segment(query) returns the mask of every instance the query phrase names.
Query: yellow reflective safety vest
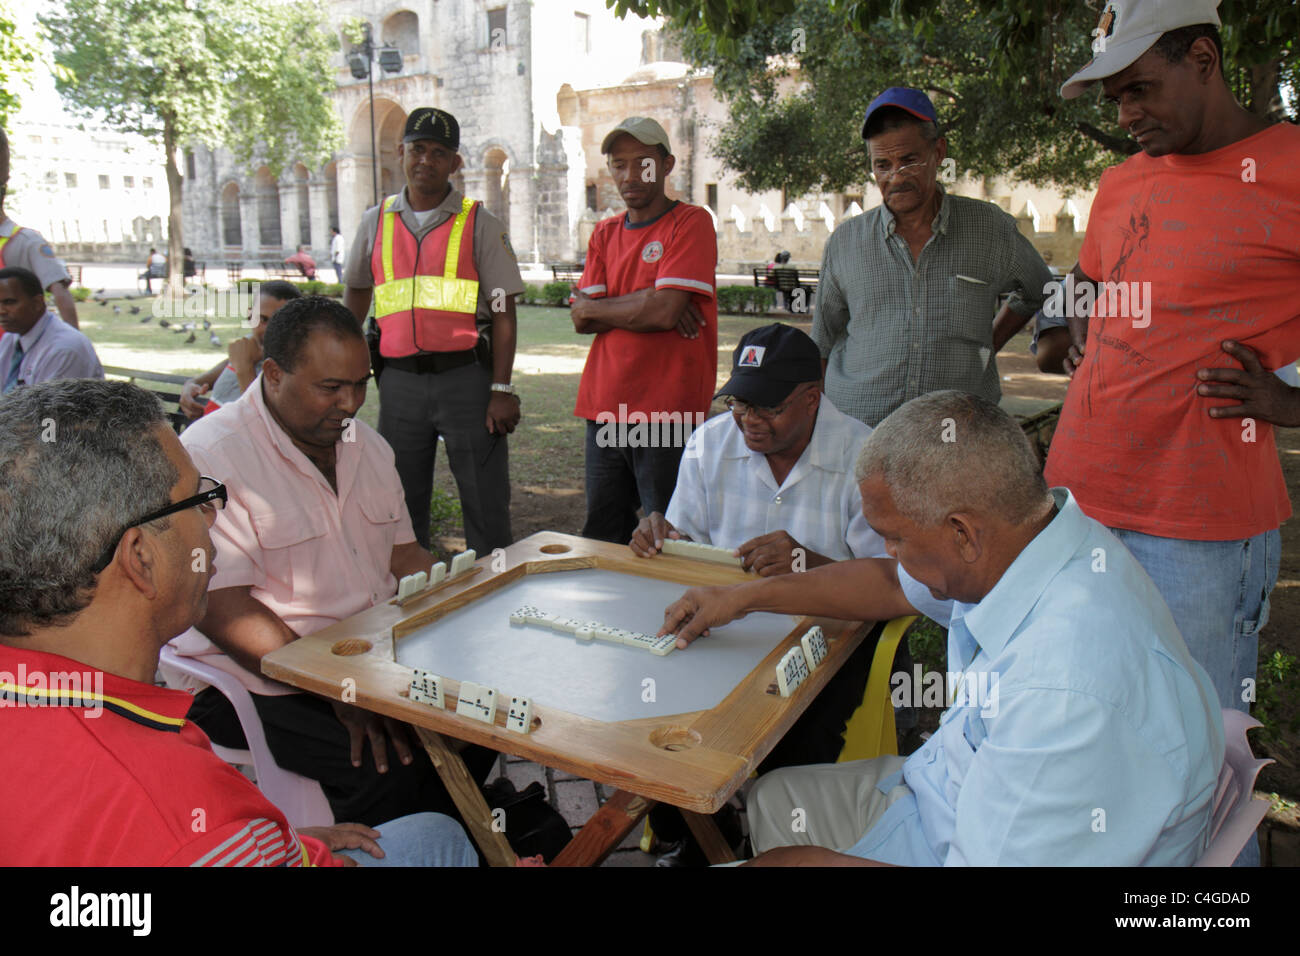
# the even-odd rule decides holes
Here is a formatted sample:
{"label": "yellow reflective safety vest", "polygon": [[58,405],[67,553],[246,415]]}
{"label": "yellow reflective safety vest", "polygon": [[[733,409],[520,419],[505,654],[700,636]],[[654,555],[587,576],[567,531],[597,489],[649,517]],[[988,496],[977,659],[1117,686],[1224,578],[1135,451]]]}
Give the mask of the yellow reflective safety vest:
{"label": "yellow reflective safety vest", "polygon": [[374,280],[375,317],[380,329],[380,355],[390,358],[406,357],[421,352],[456,352],[475,348],[479,337],[475,322],[479,283],[473,255],[473,234],[479,203],[464,197],[461,211],[417,240],[392,207],[398,196],[389,196],[381,206],[372,253],[371,269]]}

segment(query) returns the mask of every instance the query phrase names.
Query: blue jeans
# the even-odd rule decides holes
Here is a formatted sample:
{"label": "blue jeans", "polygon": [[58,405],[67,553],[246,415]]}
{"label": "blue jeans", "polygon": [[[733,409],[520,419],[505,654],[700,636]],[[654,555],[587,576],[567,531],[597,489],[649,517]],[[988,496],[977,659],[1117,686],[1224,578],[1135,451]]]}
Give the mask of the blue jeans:
{"label": "blue jeans", "polygon": [[1111,528],[1148,573],[1168,605],[1192,656],[1209,674],[1223,708],[1247,712],[1254,695],[1245,689],[1254,686],[1258,654],[1258,634],[1268,619],[1270,593],[1278,578],[1280,557],[1280,532],[1277,528],[1246,539],[1227,541],[1197,541],[1157,537],[1128,530]]}
{"label": "blue jeans", "polygon": [[387,855],[381,860],[360,849],[338,851],[335,855],[349,857],[365,867],[474,867],[478,865],[477,854],[460,824],[445,815],[426,812],[401,817],[375,827],[382,835],[377,842]]}
{"label": "blue jeans", "polygon": [[[638,505],[646,516],[655,511],[665,512],[675,487],[684,444],[673,447],[638,447],[601,440],[602,426],[590,420],[586,421],[585,473],[587,514],[582,533],[583,537],[627,545],[638,524],[637,513]],[[618,432],[615,425],[607,434]]]}

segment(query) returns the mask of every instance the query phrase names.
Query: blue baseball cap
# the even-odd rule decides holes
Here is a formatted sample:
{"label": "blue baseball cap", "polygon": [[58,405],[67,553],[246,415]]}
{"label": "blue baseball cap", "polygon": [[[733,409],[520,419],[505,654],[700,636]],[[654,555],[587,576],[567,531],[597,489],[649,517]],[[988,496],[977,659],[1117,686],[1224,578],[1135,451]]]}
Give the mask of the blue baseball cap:
{"label": "blue baseball cap", "polygon": [[937,115],[932,102],[925,93],[917,89],[901,87],[891,87],[875,98],[867,108],[862,129],[862,138],[867,139],[867,127],[874,113],[882,108],[889,107],[899,108],[924,121],[937,122]]}

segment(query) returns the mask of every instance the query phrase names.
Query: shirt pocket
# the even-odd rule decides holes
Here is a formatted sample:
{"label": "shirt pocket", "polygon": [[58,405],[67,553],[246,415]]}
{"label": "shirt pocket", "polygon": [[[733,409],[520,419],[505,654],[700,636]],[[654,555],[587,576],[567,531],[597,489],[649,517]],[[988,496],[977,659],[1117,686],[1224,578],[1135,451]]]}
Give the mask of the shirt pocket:
{"label": "shirt pocket", "polygon": [[[250,516],[262,553],[262,562],[267,576],[268,590],[283,600],[303,596],[304,586],[313,578],[317,560],[323,556],[322,540],[329,532],[329,520],[321,510],[295,509],[288,511],[270,511]],[[300,585],[295,590],[295,577]]]}
{"label": "shirt pocket", "polygon": [[992,346],[992,326],[997,310],[996,290],[989,280],[972,271],[966,271],[953,275],[949,281],[948,335],[983,345]]}
{"label": "shirt pocket", "polygon": [[391,502],[374,495],[361,497],[361,511],[363,518],[360,528],[367,559],[362,566],[386,569],[390,567],[392,554],[400,519],[399,509],[405,507],[404,501]]}

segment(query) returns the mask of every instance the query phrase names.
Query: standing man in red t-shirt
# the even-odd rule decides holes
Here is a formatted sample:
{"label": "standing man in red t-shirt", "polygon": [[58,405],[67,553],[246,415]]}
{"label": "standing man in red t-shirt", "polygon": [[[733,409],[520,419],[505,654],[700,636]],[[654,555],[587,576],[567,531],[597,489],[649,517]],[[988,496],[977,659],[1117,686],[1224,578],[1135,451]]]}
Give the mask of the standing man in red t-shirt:
{"label": "standing man in red t-shirt", "polygon": [[716,231],[706,209],[666,197],[665,183],[675,164],[666,131],[653,119],[631,116],[608,133],[601,144],[613,179],[627,206],[627,214],[599,222],[590,240],[585,269],[570,310],[576,332],[595,335],[581,381],[574,415],[586,420],[586,537],[626,544],[637,526],[637,506],[646,514],[665,510],[674,489],[682,451],[692,428],[706,418],[717,379],[717,314],[715,293]]}
{"label": "standing man in red t-shirt", "polygon": [[1074,343],[1066,369],[1076,368],[1045,471],[1049,484],[1069,486],[1085,513],[1109,526],[1155,580],[1192,654],[1211,676],[1223,706],[1247,710],[1253,695],[1258,641],[1279,567],[1280,525],[1292,513],[1273,435],[1273,425],[1300,425],[1300,394],[1270,373],[1300,355],[1300,314],[1295,293],[1300,284],[1300,130],[1287,123],[1271,125],[1237,105],[1224,79],[1216,0],[1163,3],[1111,0],[1095,33],[1096,57],[1061,88],[1064,98],[1077,96],[1098,79],[1118,109],[1118,124],[1135,137],[1142,151],[1102,175],[1078,265],[1063,297]]}

